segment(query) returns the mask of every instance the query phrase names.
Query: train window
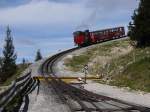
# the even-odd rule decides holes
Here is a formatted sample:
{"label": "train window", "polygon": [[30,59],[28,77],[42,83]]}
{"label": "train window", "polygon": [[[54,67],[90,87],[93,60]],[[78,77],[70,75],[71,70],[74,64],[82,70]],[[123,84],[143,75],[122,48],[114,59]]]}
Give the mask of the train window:
{"label": "train window", "polygon": [[121,31],[124,29],[120,28],[120,32]]}
{"label": "train window", "polygon": [[102,32],[103,34],[104,36],[104,31]]}
{"label": "train window", "polygon": [[103,34],[105,35],[106,33],[104,30]]}
{"label": "train window", "polygon": [[102,33],[103,32],[99,32],[100,36]]}

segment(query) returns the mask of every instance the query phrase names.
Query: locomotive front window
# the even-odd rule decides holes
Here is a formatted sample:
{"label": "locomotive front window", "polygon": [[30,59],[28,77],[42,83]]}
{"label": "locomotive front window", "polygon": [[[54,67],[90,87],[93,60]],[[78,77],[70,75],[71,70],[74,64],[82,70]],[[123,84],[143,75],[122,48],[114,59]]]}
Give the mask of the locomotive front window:
{"label": "locomotive front window", "polygon": [[74,36],[78,36],[82,34],[82,32],[80,31],[77,32],[76,33],[75,31]]}

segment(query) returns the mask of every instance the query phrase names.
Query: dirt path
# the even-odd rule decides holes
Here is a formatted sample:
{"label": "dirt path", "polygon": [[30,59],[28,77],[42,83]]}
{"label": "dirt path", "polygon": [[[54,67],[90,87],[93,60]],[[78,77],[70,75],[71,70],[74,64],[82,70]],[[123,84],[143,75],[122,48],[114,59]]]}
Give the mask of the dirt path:
{"label": "dirt path", "polygon": [[118,88],[114,86],[111,86],[97,83],[89,82],[88,84],[84,85],[84,88],[90,91],[103,95],[118,99],[128,102],[130,102],[134,104],[137,104],[145,106],[150,107],[150,93],[146,93],[134,91],[126,90],[128,89]]}

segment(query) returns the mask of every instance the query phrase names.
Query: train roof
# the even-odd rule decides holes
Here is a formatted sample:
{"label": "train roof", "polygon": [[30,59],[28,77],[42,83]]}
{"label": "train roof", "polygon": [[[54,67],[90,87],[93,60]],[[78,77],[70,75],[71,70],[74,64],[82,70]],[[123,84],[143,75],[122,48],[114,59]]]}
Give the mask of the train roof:
{"label": "train roof", "polygon": [[122,26],[121,27],[117,27],[104,29],[95,31],[91,31],[94,33],[95,32],[100,32],[109,30],[121,28],[125,28]]}
{"label": "train roof", "polygon": [[[122,26],[118,27],[103,29],[94,31],[91,31],[92,33],[101,32],[105,31],[110,30],[121,28],[125,28]],[[85,33],[82,31],[77,31],[73,32],[74,35],[82,33]]]}
{"label": "train roof", "polygon": [[83,31],[76,31],[72,33],[75,34],[73,35],[84,33]]}

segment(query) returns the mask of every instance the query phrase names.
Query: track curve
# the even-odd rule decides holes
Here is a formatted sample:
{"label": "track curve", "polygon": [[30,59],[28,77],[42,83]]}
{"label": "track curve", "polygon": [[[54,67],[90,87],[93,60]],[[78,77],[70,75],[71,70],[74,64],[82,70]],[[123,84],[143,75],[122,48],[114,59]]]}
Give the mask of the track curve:
{"label": "track curve", "polygon": [[[63,102],[67,104],[72,112],[80,111],[89,112],[150,112],[150,108],[132,104],[122,101],[116,99],[101,95],[96,94],[92,92],[90,92],[84,89],[77,88],[64,82],[56,76],[54,72],[53,71],[53,66],[56,60],[62,56],[66,54],[74,51],[81,48],[73,48],[71,49],[70,49],[54,55],[46,60],[41,66],[40,71],[43,76],[48,84],[51,84],[54,89],[62,101]],[[51,77],[52,79],[50,82],[47,77]]]}

